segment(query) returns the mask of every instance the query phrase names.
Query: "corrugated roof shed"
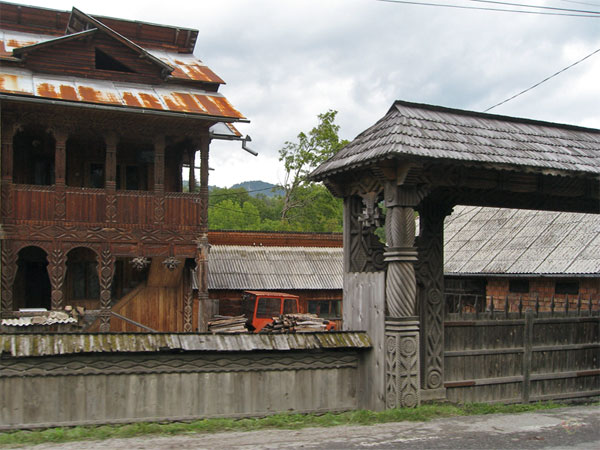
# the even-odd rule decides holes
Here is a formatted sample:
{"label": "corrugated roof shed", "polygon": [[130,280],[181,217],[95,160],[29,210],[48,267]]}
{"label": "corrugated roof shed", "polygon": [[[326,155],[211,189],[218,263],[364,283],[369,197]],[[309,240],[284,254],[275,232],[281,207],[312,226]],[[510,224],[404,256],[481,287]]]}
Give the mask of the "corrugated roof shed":
{"label": "corrugated roof shed", "polygon": [[408,160],[431,161],[452,160],[474,165],[509,169],[516,167],[520,169],[526,167],[539,172],[550,173],[572,172],[600,174],[600,130],[447,108],[436,106],[397,101],[383,118],[360,134],[348,145],[314,171],[312,175],[315,179],[322,179],[335,173],[352,169],[382,160],[401,157]]}
{"label": "corrugated roof shed", "polygon": [[341,289],[343,284],[343,252],[341,248],[279,247],[265,247],[222,245],[213,245],[210,250],[208,283],[210,289],[257,290],[297,290],[320,289]]}
{"label": "corrugated roof shed", "polygon": [[600,215],[558,212],[458,206],[445,222],[445,273],[449,274],[574,275],[593,275],[600,276]]}

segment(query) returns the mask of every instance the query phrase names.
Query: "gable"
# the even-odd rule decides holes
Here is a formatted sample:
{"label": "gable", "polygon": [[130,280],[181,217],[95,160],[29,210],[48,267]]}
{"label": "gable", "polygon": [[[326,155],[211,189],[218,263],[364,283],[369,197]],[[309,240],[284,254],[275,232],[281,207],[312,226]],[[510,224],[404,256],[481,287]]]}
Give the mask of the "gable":
{"label": "gable", "polygon": [[140,58],[139,53],[123,44],[100,30],[91,30],[74,36],[67,36],[54,42],[50,45],[46,44],[19,49],[18,53],[24,61],[24,66],[34,72],[43,73],[79,76],[90,78],[135,82],[158,83],[162,82],[162,69],[153,62],[145,58]]}

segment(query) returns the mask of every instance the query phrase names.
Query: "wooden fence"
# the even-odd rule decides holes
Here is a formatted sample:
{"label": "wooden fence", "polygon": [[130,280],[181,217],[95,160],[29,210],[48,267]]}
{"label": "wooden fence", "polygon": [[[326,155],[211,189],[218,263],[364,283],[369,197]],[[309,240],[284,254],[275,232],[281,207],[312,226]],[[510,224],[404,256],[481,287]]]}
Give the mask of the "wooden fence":
{"label": "wooden fence", "polygon": [[[490,297],[483,312],[464,313],[460,309],[458,313],[447,314],[445,322],[445,384],[448,400],[454,402],[501,402],[505,403],[528,402],[600,396],[600,320],[599,305],[595,302],[580,302],[571,309],[568,302],[559,312],[553,305],[546,312],[539,306],[524,311],[519,302],[509,301],[500,302]],[[506,305],[517,305],[516,312]],[[498,304],[502,305],[500,310],[495,309]]]}

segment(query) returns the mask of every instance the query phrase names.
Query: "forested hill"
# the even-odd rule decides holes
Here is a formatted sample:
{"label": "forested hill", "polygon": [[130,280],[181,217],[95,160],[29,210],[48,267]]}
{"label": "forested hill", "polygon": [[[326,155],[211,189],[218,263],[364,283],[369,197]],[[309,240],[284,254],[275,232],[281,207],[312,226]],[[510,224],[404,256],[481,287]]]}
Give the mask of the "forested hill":
{"label": "forested hill", "polygon": [[247,181],[235,184],[236,185],[231,186],[231,189],[242,188],[246,189],[251,196],[255,197],[261,193],[267,197],[271,197],[283,195],[283,191],[280,189],[271,190],[276,187],[276,185],[266,182],[258,180],[253,181]]}

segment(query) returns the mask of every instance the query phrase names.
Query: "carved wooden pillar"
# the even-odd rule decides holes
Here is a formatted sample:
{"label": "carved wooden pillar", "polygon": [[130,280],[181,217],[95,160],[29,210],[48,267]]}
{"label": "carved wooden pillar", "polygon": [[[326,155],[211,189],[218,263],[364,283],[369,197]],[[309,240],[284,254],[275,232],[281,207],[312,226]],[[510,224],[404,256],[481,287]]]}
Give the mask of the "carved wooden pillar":
{"label": "carved wooden pillar", "polygon": [[110,331],[110,317],[111,301],[112,281],[114,272],[115,258],[112,254],[108,245],[105,245],[97,259],[98,263],[98,271],[100,291],[100,305],[101,311],[100,332],[106,332]]}
{"label": "carved wooden pillar", "polygon": [[417,251],[414,246],[415,238],[415,214],[414,207],[417,201],[416,193],[406,188],[401,188],[391,182],[386,185],[385,194],[385,204],[387,208],[385,227],[388,249],[385,255],[385,259],[388,263],[386,282],[386,302],[389,316],[398,318],[407,317],[414,317],[416,313],[416,281],[414,265],[417,260]]}
{"label": "carved wooden pillar", "polygon": [[1,175],[2,194],[1,201],[2,202],[1,209],[2,219],[13,217],[13,201],[12,194],[13,172],[13,161],[14,151],[13,147],[14,137],[18,129],[18,126],[12,123],[2,124],[1,141],[1,162],[2,166]]}
{"label": "carved wooden pillar", "polygon": [[188,266],[184,267],[183,278],[184,300],[184,317],[183,332],[193,332],[193,316],[192,318],[193,310],[193,299],[192,278],[190,270]]}
{"label": "carved wooden pillar", "polygon": [[51,310],[58,310],[64,308],[64,295],[63,288],[66,272],[66,259],[67,259],[65,251],[62,248],[58,247],[53,249],[48,256],[48,264],[47,269],[51,285]]}
{"label": "carved wooden pillar", "polygon": [[414,265],[417,260],[417,252],[414,246],[415,236],[415,221],[414,208],[419,199],[415,190],[397,185],[396,180],[387,182],[385,187],[386,223],[386,234],[388,250],[383,254],[387,263],[386,280],[386,302],[387,316],[385,324],[386,354],[386,408],[405,407],[415,407],[420,403],[419,360],[419,322],[416,316],[416,281]]}
{"label": "carved wooden pillar", "polygon": [[2,293],[1,301],[2,317],[6,316],[8,312],[13,311],[14,307],[13,302],[13,285],[17,270],[17,264],[18,254],[14,249],[11,241],[2,240],[1,261],[2,268],[1,279],[1,295]]}
{"label": "carved wooden pillar", "polygon": [[[443,236],[444,220],[445,216],[451,213],[451,208],[445,203],[426,198],[419,207],[420,219],[420,233],[418,241],[418,248],[419,260],[417,273],[420,286],[420,311],[422,343],[421,353],[422,375],[422,389],[431,391],[424,394],[433,399],[446,399],[443,386],[444,380],[444,318],[445,306],[444,297]],[[439,390],[437,394],[431,390]]]}
{"label": "carved wooden pillar", "polygon": [[165,147],[166,145],[164,136],[159,136],[155,138],[154,147],[154,222],[158,225],[164,223],[165,217],[164,179],[165,163],[164,159],[165,157]]}
{"label": "carved wooden pillar", "polygon": [[190,162],[189,175],[189,192],[192,193],[196,190],[195,166],[195,160],[196,150],[194,146],[196,144],[192,142],[192,146],[188,149],[188,157]]}
{"label": "carved wooden pillar", "polygon": [[55,199],[54,216],[55,220],[65,220],[66,216],[66,142],[69,134],[64,130],[59,129],[53,131],[55,139]]}
{"label": "carved wooden pillar", "polygon": [[113,133],[110,133],[105,136],[106,151],[105,156],[105,179],[106,201],[105,219],[107,222],[114,223],[117,221],[117,208],[116,189],[117,143],[118,139],[117,135]]}
{"label": "carved wooden pillar", "polygon": [[201,167],[200,172],[200,186],[201,216],[201,228],[202,232],[208,232],[208,198],[209,190],[208,186],[209,180],[209,151],[210,139],[208,135],[201,137],[200,144]]}
{"label": "carved wooden pillar", "polygon": [[198,241],[197,251],[195,259],[196,263],[196,270],[198,289],[199,310],[198,325],[198,331],[204,332],[208,331],[208,321],[209,319],[204,312],[208,310],[208,306],[207,305],[209,297],[208,292],[208,257],[210,246],[208,240],[208,234],[203,232]]}

